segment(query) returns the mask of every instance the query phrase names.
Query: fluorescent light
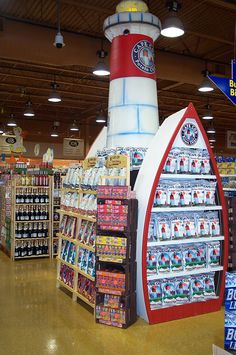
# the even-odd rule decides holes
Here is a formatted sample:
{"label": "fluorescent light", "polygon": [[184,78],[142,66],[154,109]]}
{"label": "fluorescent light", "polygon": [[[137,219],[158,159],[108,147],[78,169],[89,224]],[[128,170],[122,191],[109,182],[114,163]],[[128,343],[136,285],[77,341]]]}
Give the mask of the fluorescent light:
{"label": "fluorescent light", "polygon": [[98,76],[107,76],[111,73],[110,72],[107,65],[104,62],[100,61],[96,64],[96,65],[93,71],[93,75],[94,74]]}
{"label": "fluorescent light", "polygon": [[10,116],[10,119],[8,123],[7,122],[7,126],[12,127],[18,126],[17,125],[14,119],[14,115],[12,113]]}
{"label": "fluorescent light", "polygon": [[213,125],[210,125],[207,129],[206,133],[207,132],[209,134],[215,134],[216,132],[216,131]]}
{"label": "fluorescent light", "polygon": [[51,135],[51,137],[59,137],[58,133],[56,132],[52,132]]}
{"label": "fluorescent light", "polygon": [[207,77],[210,73],[207,69],[206,69],[202,71],[202,73],[204,77],[201,83],[198,88],[198,91],[203,92],[210,92],[214,90],[214,88],[211,82]]}
{"label": "fluorescent light", "polygon": [[70,127],[70,131],[79,131],[79,128],[75,120]]}
{"label": "fluorescent light", "polygon": [[213,118],[213,114],[211,108],[211,107],[209,104],[205,106],[205,111],[203,115],[202,114],[202,119],[207,120],[212,120]]}
{"label": "fluorescent light", "polygon": [[32,102],[29,100],[26,104],[26,108],[24,112],[24,116],[29,117],[34,117],[35,115],[34,111],[32,107]]}
{"label": "fluorescent light", "polygon": [[97,117],[96,118],[96,122],[99,123],[105,123],[106,121],[106,117],[102,108],[101,108],[99,113]]}
{"label": "fluorescent light", "polygon": [[48,98],[49,103],[50,102],[57,103],[62,101],[60,94],[57,91],[58,84],[54,81],[55,82],[51,83],[52,90]]}
{"label": "fluorescent light", "polygon": [[97,55],[99,59],[98,63],[96,65],[93,70],[93,74],[97,75],[98,76],[106,76],[110,74],[110,71],[107,64],[104,61],[105,57],[109,54],[107,52],[102,49],[97,51]]}
{"label": "fluorescent light", "polygon": [[164,21],[162,28],[161,33],[164,37],[175,38],[182,36],[184,33],[184,29],[182,21],[175,15],[172,15],[167,18]]}

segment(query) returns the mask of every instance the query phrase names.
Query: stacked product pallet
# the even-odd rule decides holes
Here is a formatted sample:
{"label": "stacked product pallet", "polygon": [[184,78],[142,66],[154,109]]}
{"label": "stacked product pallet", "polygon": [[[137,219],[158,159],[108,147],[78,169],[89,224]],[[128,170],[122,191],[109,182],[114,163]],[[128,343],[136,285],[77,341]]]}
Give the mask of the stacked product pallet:
{"label": "stacked product pallet", "polygon": [[137,223],[137,199],[130,199],[130,188],[127,186],[98,186],[98,201],[96,251],[96,322],[122,328],[126,328],[136,321],[136,245]]}

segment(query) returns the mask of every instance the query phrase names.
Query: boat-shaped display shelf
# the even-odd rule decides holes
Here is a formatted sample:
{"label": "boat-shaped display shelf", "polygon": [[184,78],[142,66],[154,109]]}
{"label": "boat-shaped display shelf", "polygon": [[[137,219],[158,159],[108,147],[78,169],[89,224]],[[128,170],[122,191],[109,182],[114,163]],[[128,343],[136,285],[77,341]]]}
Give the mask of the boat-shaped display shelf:
{"label": "boat-shaped display shelf", "polygon": [[227,216],[222,186],[213,153],[210,147],[207,136],[193,105],[189,103],[188,107],[168,117],[164,122],[153,139],[136,180],[135,189],[139,203],[138,231],[137,248],[137,309],[140,316],[152,324],[178,319],[219,310],[222,303],[224,288],[224,280],[227,263]]}

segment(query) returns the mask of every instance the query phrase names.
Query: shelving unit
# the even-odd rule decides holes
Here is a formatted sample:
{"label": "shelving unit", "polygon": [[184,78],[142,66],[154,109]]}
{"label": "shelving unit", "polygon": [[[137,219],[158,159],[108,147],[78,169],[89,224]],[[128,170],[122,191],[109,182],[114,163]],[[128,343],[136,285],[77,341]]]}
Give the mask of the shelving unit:
{"label": "shelving unit", "polygon": [[52,242],[51,247],[52,245],[52,251],[51,249],[52,256],[57,256],[58,254],[58,239],[57,234],[59,230],[60,217],[57,211],[56,211],[59,207],[60,209],[61,192],[62,180],[62,176],[61,172],[54,172],[53,178],[52,189]]}
{"label": "shelving unit", "polygon": [[[29,181],[34,179],[33,175],[25,174],[27,175],[14,176],[11,183],[12,195],[11,226],[11,256],[12,260],[20,260],[34,258],[51,257],[52,239],[52,223],[51,206],[52,202],[51,198],[52,180],[51,176],[43,174],[41,176],[41,185],[28,184]],[[24,181],[25,184],[19,184],[19,181]]]}
{"label": "shelving unit", "polygon": [[[152,324],[168,321],[219,310],[222,304],[224,288],[224,279],[227,266],[228,240],[227,217],[221,180],[217,168],[207,137],[194,108],[191,103],[188,108],[180,111],[166,120],[157,133],[146,155],[134,188],[139,202],[139,218],[137,248],[137,299],[138,314]],[[166,195],[162,195],[162,191],[166,191]],[[209,192],[215,190],[216,183],[216,193]],[[145,175],[145,184],[142,180]],[[212,285],[209,290],[207,285]]]}
{"label": "shelving unit", "polygon": [[[68,208],[66,209],[63,205],[64,197],[66,193],[78,193],[78,206],[84,194],[96,194],[95,191],[87,190],[83,190],[79,187],[61,187],[61,208],[56,210],[60,215],[59,233],[56,235],[58,239],[59,243],[57,262],[57,287],[64,287],[70,291],[71,291],[73,301],[81,300],[94,309],[95,305],[95,289],[94,287],[95,277],[86,272],[79,267],[79,263],[81,262],[81,253],[90,253],[87,258],[94,258],[95,263],[95,247],[84,243],[79,239],[81,235],[81,231],[84,224],[92,226],[96,223],[96,218],[80,214],[74,209],[73,211]],[[63,223],[63,218],[73,218],[76,220],[76,224],[72,233],[72,236],[66,235],[61,231]],[[64,252],[64,243],[69,243],[68,250],[75,250],[74,254],[69,257],[68,253]],[[93,167],[96,163],[96,159],[92,159],[90,164],[85,160],[84,165],[84,169]],[[94,293],[90,295],[86,293],[86,288],[89,284],[90,289],[94,289]],[[67,269],[63,269],[63,265],[66,266]],[[82,233],[86,233],[85,229]],[[69,260],[64,260],[66,258]]]}

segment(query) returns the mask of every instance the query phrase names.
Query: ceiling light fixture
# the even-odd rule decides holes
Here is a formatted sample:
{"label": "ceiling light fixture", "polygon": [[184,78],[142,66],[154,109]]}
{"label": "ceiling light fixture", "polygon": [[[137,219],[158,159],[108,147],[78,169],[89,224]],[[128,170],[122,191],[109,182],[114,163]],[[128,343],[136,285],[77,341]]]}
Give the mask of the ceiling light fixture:
{"label": "ceiling light fixture", "polygon": [[55,79],[54,82],[51,83],[51,86],[52,90],[48,98],[48,101],[53,103],[57,103],[62,101],[60,94],[57,92],[57,88],[60,86],[55,82]]}
{"label": "ceiling light fixture", "polygon": [[53,125],[53,128],[51,133],[51,137],[59,137],[58,130],[59,125],[60,127],[60,122],[56,121],[55,121]]}
{"label": "ceiling light fixture", "polygon": [[182,22],[178,16],[177,17],[177,13],[181,8],[181,4],[177,1],[167,1],[166,5],[168,9],[171,13],[164,21],[162,27],[161,34],[165,37],[174,38],[182,36],[184,33],[184,27]]}
{"label": "ceiling light fixture", "polygon": [[214,135],[210,135],[212,136],[209,136],[209,142],[211,143],[215,143],[216,141],[216,139]]}
{"label": "ceiling light fixture", "polygon": [[204,77],[199,87],[198,86],[198,91],[203,92],[210,92],[214,90],[214,88],[212,84],[208,78],[206,77],[211,74],[206,68],[202,73]]}
{"label": "ceiling light fixture", "polygon": [[18,126],[17,125],[15,121],[14,116],[12,113],[10,116],[10,120],[8,121],[7,126],[12,127]]}
{"label": "ceiling light fixture", "polygon": [[70,127],[70,131],[79,131],[79,128],[75,120],[74,120]]}
{"label": "ceiling light fixture", "polygon": [[55,40],[53,44],[56,48],[60,49],[65,46],[63,35],[61,34],[60,27],[60,23],[61,7],[61,1],[59,0],[57,0],[57,33],[55,37]]}
{"label": "ceiling light fixture", "polygon": [[29,117],[34,117],[35,115],[32,105],[32,102],[29,100],[31,99],[29,99],[26,104],[26,108],[24,112],[24,116]]}
{"label": "ceiling light fixture", "polygon": [[209,134],[215,134],[216,132],[216,131],[213,125],[213,120],[212,122],[207,129],[206,133],[207,132]]}
{"label": "ceiling light fixture", "polygon": [[99,123],[105,123],[106,121],[106,116],[105,116],[103,108],[101,106],[101,108],[97,117],[96,118],[96,122]]}
{"label": "ceiling light fixture", "polygon": [[205,107],[205,111],[202,117],[202,119],[207,120],[212,120],[213,118],[213,114],[211,108],[211,107],[208,103]]}
{"label": "ceiling light fixture", "polygon": [[1,125],[0,127],[0,134],[3,134],[4,133],[4,129]]}
{"label": "ceiling light fixture", "polygon": [[103,48],[103,42],[102,40],[101,46],[101,50],[98,50],[97,53],[96,53],[99,59],[96,65],[93,70],[93,74],[99,76],[106,76],[110,74],[110,71],[107,64],[105,62],[105,58],[106,58],[108,54]]}

